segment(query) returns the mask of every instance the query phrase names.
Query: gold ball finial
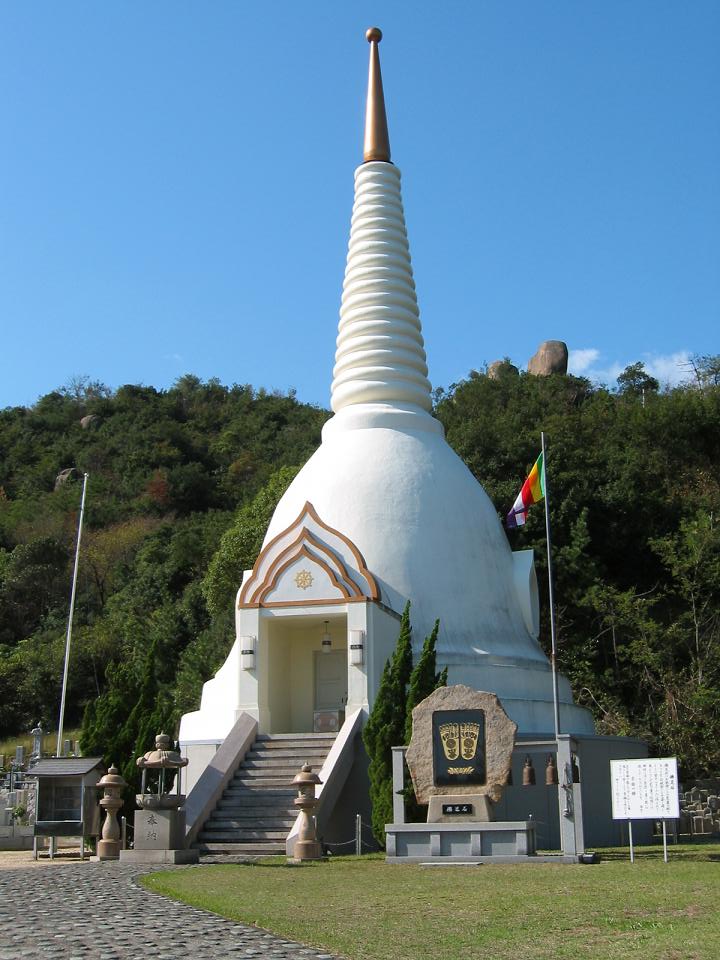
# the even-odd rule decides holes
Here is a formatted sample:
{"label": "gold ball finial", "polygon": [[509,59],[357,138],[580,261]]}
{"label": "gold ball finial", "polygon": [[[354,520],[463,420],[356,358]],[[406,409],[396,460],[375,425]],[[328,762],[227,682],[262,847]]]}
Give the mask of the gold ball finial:
{"label": "gold ball finial", "polygon": [[374,42],[379,43],[382,38],[382,31],[377,27],[370,27],[366,32],[366,39],[370,42]]}

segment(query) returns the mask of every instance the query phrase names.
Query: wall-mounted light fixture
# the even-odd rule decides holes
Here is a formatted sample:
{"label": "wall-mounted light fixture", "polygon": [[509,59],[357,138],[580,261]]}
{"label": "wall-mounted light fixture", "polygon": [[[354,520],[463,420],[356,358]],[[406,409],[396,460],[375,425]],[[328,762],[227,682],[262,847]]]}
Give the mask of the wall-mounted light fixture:
{"label": "wall-mounted light fixture", "polygon": [[256,665],[256,640],[255,636],[248,635],[239,637],[240,645],[241,669],[246,670],[254,670]]}
{"label": "wall-mounted light fixture", "polygon": [[332,640],[331,636],[329,632],[329,621],[325,619],[324,623],[325,627],[321,642],[321,649],[323,653],[330,653],[332,648]]}
{"label": "wall-mounted light fixture", "polygon": [[362,665],[364,662],[364,631],[360,630],[350,630],[350,664],[355,665]]}

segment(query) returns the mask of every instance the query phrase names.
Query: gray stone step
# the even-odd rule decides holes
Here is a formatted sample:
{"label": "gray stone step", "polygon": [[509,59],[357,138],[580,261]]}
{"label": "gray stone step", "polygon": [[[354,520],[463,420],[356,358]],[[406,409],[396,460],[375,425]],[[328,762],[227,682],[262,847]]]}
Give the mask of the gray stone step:
{"label": "gray stone step", "polygon": [[277,770],[287,771],[289,775],[292,771],[292,778],[298,773],[305,762],[310,762],[303,759],[295,763],[286,757],[280,757],[276,759],[274,755],[269,757],[263,757],[255,759],[246,759],[239,770],[243,771],[260,769]]}
{"label": "gray stone step", "polygon": [[298,795],[296,789],[292,787],[282,787],[278,788],[266,787],[258,787],[254,784],[248,785],[240,785],[236,786],[232,784],[226,788],[226,793],[251,804],[256,803],[274,802],[276,803],[291,802],[293,798]]}
{"label": "gray stone step", "polygon": [[215,830],[236,830],[244,832],[248,830],[284,830],[284,837],[291,830],[295,818],[273,818],[265,817],[248,820],[239,819],[234,817],[219,817],[207,821],[202,831]]}
{"label": "gray stone step", "polygon": [[259,776],[265,775],[276,779],[282,779],[286,785],[291,786],[294,778],[299,772],[301,766],[289,765],[285,762],[278,764],[270,763],[266,764],[262,763],[255,763],[243,764],[233,781],[249,779]]}
{"label": "gray stone step", "polygon": [[260,734],[256,737],[256,741],[264,744],[287,743],[288,741],[301,742],[325,742],[332,744],[336,738],[336,734],[316,733],[289,733],[287,734]]}
{"label": "gray stone step", "polygon": [[235,842],[220,843],[211,841],[203,841],[194,844],[195,848],[199,850],[201,854],[213,854],[242,855],[254,857],[285,855],[285,843],[252,841],[246,844]]}
{"label": "gray stone step", "polygon": [[288,811],[294,807],[294,797],[279,798],[271,797],[266,798],[256,792],[249,797],[240,791],[239,793],[227,794],[219,801],[216,809],[231,807],[244,812],[245,816],[249,811],[278,810]]}
{"label": "gray stone step", "polygon": [[229,804],[218,804],[210,819],[237,819],[241,820],[256,819],[268,819],[277,818],[286,819],[290,818],[295,819],[298,812],[292,805],[256,805],[251,807]]}
{"label": "gray stone step", "polygon": [[287,836],[287,832],[281,831],[246,830],[241,832],[235,831],[212,831],[202,830],[199,835],[199,840],[216,843],[221,842],[235,843],[239,842],[248,843],[262,842],[260,843],[271,842],[284,843]]}
{"label": "gray stone step", "polygon": [[319,734],[259,735],[230,782],[217,806],[203,826],[195,846],[205,855],[227,854],[252,857],[284,855],[286,838],[296,820],[297,811],[293,804],[297,793],[291,782],[305,763],[309,763],[316,772],[320,769],[335,740],[335,735]]}
{"label": "gray stone step", "polygon": [[254,786],[265,786],[273,788],[284,787],[288,786],[288,778],[285,776],[268,775],[262,776],[262,771],[258,771],[256,776],[248,776],[244,773],[242,777],[237,778],[233,783],[233,787],[227,789],[226,794],[230,794],[234,792],[237,787]]}
{"label": "gray stone step", "polygon": [[279,762],[284,761],[289,763],[298,760],[302,763],[306,762],[311,763],[324,761],[329,751],[324,747],[314,747],[268,750],[251,750],[246,755],[245,762]]}

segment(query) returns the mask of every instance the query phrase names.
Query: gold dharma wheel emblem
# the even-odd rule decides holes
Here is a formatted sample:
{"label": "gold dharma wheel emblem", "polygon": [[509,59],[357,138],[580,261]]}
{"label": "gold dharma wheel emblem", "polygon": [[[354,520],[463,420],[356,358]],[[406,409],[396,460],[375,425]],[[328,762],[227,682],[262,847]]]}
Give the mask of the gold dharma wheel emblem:
{"label": "gold dharma wheel emblem", "polygon": [[303,590],[309,589],[313,582],[313,577],[310,571],[303,569],[296,574],[294,581],[297,587]]}

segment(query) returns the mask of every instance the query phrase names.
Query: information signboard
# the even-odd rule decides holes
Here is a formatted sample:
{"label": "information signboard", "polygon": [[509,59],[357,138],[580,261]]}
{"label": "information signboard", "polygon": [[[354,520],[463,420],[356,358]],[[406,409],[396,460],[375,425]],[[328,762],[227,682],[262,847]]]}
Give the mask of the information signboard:
{"label": "information signboard", "polygon": [[658,820],[675,819],[679,817],[679,806],[677,761],[675,757],[662,758],[619,760],[611,760],[612,817],[616,820],[632,820],[651,819]]}

